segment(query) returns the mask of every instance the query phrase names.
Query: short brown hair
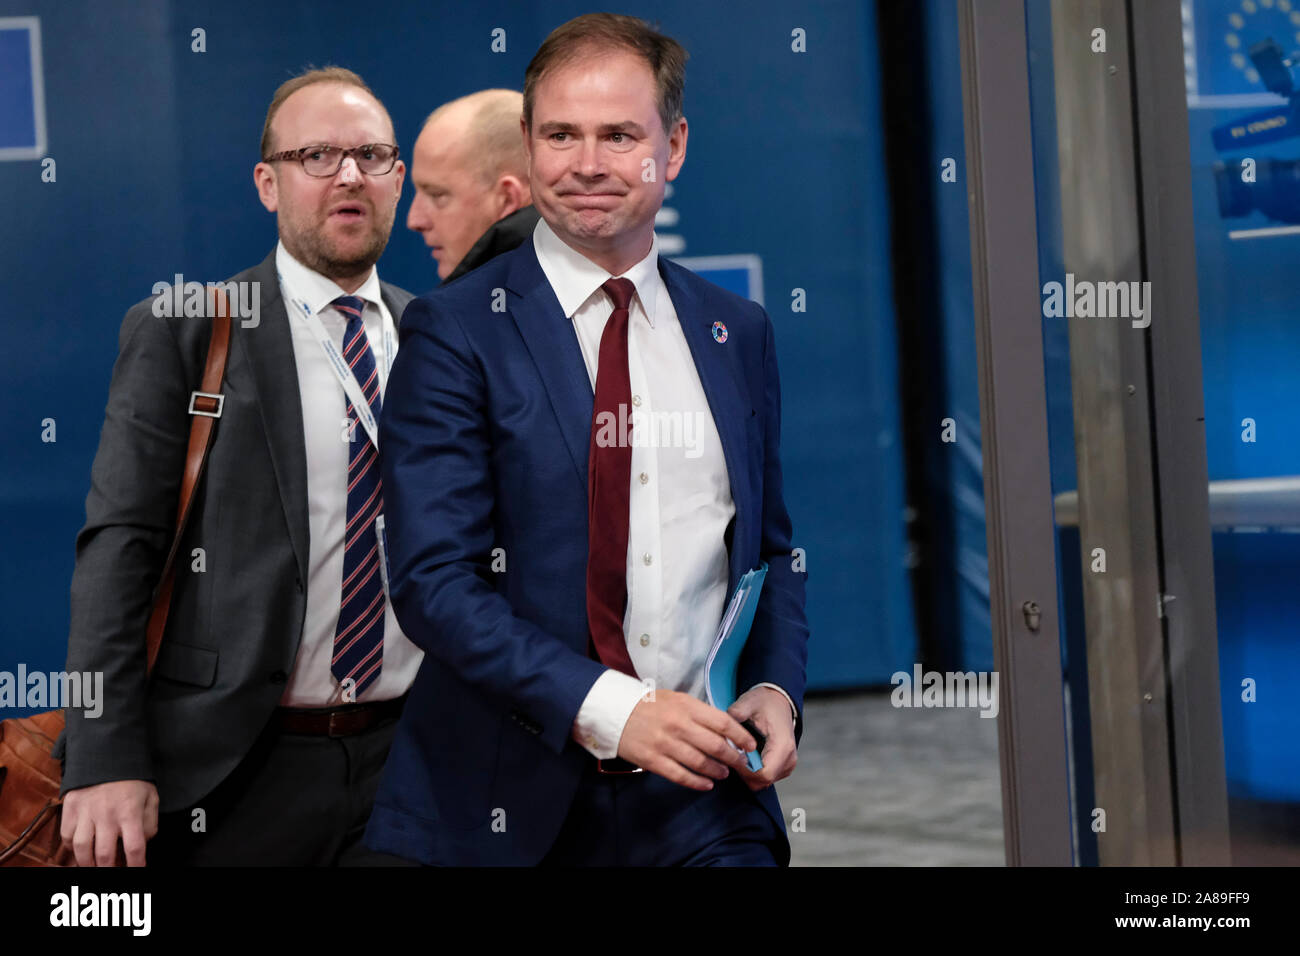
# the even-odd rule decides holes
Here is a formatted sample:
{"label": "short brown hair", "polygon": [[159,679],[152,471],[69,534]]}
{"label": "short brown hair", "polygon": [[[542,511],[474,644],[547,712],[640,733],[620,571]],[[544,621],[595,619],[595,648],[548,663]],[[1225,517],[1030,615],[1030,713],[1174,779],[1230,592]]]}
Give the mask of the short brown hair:
{"label": "short brown hair", "polygon": [[320,83],[334,83],[353,86],[362,90],[372,97],[384,109],[383,104],[357,73],[343,67],[328,66],[321,68],[311,68],[287,80],[276,90],[268,109],[263,128],[259,155],[264,159],[274,153],[271,129],[274,118],[283,104],[292,94],[305,87]]}
{"label": "short brown hair", "polygon": [[622,48],[632,51],[645,59],[655,77],[658,109],[666,135],[683,113],[686,50],[675,40],[659,32],[646,22],[634,17],[605,13],[593,13],[577,17],[556,28],[541,45],[526,69],[523,99],[523,116],[530,129],[537,84],[547,72],[576,60],[588,52]]}

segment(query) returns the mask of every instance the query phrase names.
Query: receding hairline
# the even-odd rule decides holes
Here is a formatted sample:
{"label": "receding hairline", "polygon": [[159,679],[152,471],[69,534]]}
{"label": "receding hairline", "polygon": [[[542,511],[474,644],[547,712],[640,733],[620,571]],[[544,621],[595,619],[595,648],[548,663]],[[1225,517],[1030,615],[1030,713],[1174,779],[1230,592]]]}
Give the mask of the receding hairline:
{"label": "receding hairline", "polygon": [[524,121],[531,133],[538,87],[549,73],[585,59],[611,56],[625,50],[646,61],[654,78],[657,110],[666,136],[683,117],[685,80],[685,67],[690,54],[676,39],[660,31],[658,27],[639,17],[607,13],[589,13],[576,17],[557,27],[545,38],[525,69],[524,96]]}
{"label": "receding hairline", "polygon": [[[395,127],[391,115],[382,101],[357,74],[341,68],[328,68],[320,70],[313,70],[287,81],[276,94],[268,110],[263,132],[262,157],[277,151],[275,123],[285,104],[301,91],[324,86],[331,86],[360,91],[373,101],[388,124],[391,138],[396,139]],[[294,82],[300,83],[286,94],[280,95],[283,88]]]}
{"label": "receding hairline", "polygon": [[475,92],[444,103],[428,115],[421,130],[420,137],[436,123],[454,120],[461,124],[464,133],[452,141],[456,157],[466,162],[487,183],[506,173],[527,179],[527,163],[520,130],[523,96],[521,91],[503,88],[494,88]]}
{"label": "receding hairline", "polygon": [[422,129],[434,121],[452,112],[476,107],[475,116],[491,105],[511,100],[517,101],[522,107],[522,92],[507,88],[491,88],[474,92],[451,100],[438,106],[425,119]]}
{"label": "receding hairline", "polygon": [[654,78],[654,69],[652,64],[640,50],[621,41],[597,36],[582,38],[569,47],[560,49],[553,53],[547,63],[545,69],[537,78],[538,85],[549,76],[553,74],[590,60],[598,60],[620,55],[629,55],[639,61]]}

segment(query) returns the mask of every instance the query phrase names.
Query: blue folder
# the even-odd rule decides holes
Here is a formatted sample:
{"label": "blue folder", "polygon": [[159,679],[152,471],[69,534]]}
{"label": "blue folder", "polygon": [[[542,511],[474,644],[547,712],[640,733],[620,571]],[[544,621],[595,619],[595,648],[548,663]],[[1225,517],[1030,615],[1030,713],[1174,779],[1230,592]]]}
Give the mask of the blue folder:
{"label": "blue folder", "polygon": [[[767,563],[761,563],[758,569],[749,571],[742,577],[721,621],[706,664],[706,690],[709,704],[725,711],[734,703],[738,696],[736,687],[738,663],[749,634],[768,567]],[[757,771],[762,769],[763,764],[759,753],[755,751],[746,755],[751,770]]]}

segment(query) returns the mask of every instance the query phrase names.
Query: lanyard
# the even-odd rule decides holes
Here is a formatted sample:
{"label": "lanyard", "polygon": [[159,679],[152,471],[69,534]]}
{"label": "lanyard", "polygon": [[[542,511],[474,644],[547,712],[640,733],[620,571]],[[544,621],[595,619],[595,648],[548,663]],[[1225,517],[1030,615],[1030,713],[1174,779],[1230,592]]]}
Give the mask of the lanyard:
{"label": "lanyard", "polygon": [[[302,299],[289,295],[290,301],[299,309],[325,354],[333,371],[340,382],[358,415],[359,420],[378,451],[378,429],[372,410],[354,374],[318,317]],[[382,587],[387,596],[389,589],[388,560],[384,516],[380,514],[375,517],[375,530],[380,561],[379,566]],[[385,373],[391,372],[396,344],[392,331],[385,325],[383,334]],[[285,288],[282,276],[281,287]]]}
{"label": "lanyard", "polygon": [[[291,301],[300,311],[327,358],[331,368],[343,387],[362,425],[374,446],[378,451],[378,426],[369,402],[365,398],[360,384],[319,318],[302,299],[291,296]],[[385,327],[383,333],[385,374],[391,371],[396,345],[391,330]]]}

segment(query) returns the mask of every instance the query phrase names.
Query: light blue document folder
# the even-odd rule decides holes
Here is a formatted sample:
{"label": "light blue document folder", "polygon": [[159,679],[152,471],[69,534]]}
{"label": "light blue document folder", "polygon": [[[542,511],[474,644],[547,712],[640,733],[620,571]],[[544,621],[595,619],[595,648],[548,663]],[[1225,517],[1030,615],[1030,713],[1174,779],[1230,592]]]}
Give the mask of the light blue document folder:
{"label": "light blue document folder", "polygon": [[[743,575],[721,621],[706,663],[706,690],[709,704],[725,711],[734,703],[738,695],[736,687],[738,663],[749,634],[768,567],[767,563],[761,563],[759,568]],[[759,752],[755,751],[746,755],[751,770],[760,771],[763,766]]]}

